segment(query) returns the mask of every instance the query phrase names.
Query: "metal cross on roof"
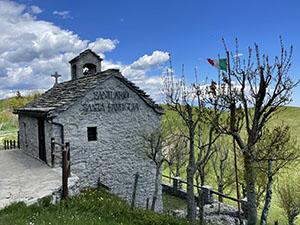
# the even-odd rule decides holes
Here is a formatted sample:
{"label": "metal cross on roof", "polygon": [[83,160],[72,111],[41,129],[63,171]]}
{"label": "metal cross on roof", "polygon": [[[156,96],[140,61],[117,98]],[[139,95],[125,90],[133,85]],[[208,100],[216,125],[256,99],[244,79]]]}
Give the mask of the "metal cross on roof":
{"label": "metal cross on roof", "polygon": [[55,78],[55,84],[54,85],[58,84],[58,78],[62,76],[56,72],[54,73],[56,74],[50,75]]}

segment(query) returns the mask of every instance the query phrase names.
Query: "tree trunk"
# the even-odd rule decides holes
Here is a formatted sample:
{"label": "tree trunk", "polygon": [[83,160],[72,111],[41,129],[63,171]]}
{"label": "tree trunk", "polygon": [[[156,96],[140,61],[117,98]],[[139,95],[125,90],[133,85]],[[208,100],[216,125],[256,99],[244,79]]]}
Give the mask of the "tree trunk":
{"label": "tree trunk", "polygon": [[[266,191],[266,195],[264,207],[262,212],[261,217],[260,225],[266,225],[267,223],[267,219],[271,204],[272,194],[272,190],[273,178],[272,176],[268,176],[268,181]],[[272,171],[272,162],[270,161],[268,163],[269,170],[270,168]]]}
{"label": "tree trunk", "polygon": [[290,216],[288,219],[289,225],[294,225],[295,216],[294,218],[294,216]]}
{"label": "tree trunk", "polygon": [[253,162],[251,159],[251,155],[250,154],[249,149],[244,149],[243,155],[244,157],[245,177],[246,182],[247,186],[246,188],[247,192],[247,200],[248,216],[247,214],[248,225],[256,225],[257,217],[257,208],[256,201],[255,182],[255,172]]}
{"label": "tree trunk", "polygon": [[172,172],[171,165],[169,165],[169,183],[173,182],[172,181],[171,176],[172,178]]}
{"label": "tree trunk", "polygon": [[176,168],[175,177],[179,177],[180,175],[180,160],[179,158],[176,164]]}
{"label": "tree trunk", "polygon": [[155,188],[154,192],[153,197],[151,208],[151,211],[154,211],[155,209],[155,205],[157,198],[159,186],[159,182],[158,182],[159,180],[160,168],[162,166],[158,165],[157,165],[156,169],[155,184]]}
{"label": "tree trunk", "polygon": [[[199,204],[198,203],[199,207],[199,223],[200,225],[204,225],[204,204],[203,193],[201,189],[200,188],[200,192],[198,188]],[[200,177],[201,183],[200,185],[201,187],[204,186],[205,179],[204,172],[205,171],[201,171]]]}
{"label": "tree trunk", "polygon": [[189,164],[187,168],[187,220],[188,220],[190,224],[195,224],[195,219],[196,215],[195,210],[195,206],[194,187],[194,166]]}
{"label": "tree trunk", "polygon": [[[218,184],[218,192],[222,193],[223,195],[223,184]],[[223,198],[220,194],[218,197],[218,201],[223,203]]]}
{"label": "tree trunk", "polygon": [[199,199],[198,197],[199,201],[198,199],[199,213],[199,223],[200,225],[204,225],[204,205],[203,196],[202,192],[203,193],[201,189],[198,189],[198,193]]}
{"label": "tree trunk", "polygon": [[190,144],[189,159],[189,163],[187,167],[187,213],[187,220],[188,220],[190,224],[195,224],[196,218],[195,204],[194,189],[194,182],[195,166],[195,162],[194,143],[194,129],[193,131],[190,127]]}

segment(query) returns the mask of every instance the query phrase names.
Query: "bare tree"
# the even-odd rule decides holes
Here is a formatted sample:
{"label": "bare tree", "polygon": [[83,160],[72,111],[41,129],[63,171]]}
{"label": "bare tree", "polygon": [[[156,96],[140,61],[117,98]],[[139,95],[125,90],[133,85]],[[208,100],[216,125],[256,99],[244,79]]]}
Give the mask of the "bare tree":
{"label": "bare tree", "polygon": [[184,76],[180,79],[176,81],[172,73],[164,77],[164,87],[163,92],[165,96],[165,101],[169,110],[174,111],[180,118],[181,125],[177,126],[177,130],[187,139],[189,144],[188,153],[188,165],[186,170],[187,176],[187,218],[191,224],[195,224],[196,212],[195,208],[194,187],[194,176],[197,170],[200,171],[200,179],[204,180],[204,174],[203,172],[212,154],[212,145],[219,136],[221,134],[216,134],[217,122],[222,111],[216,108],[220,105],[214,104],[207,105],[206,97],[210,95],[207,91],[215,90],[216,86],[214,82],[211,85],[210,89],[204,89],[201,85],[196,82],[188,87],[186,86]]}
{"label": "bare tree", "polygon": [[[231,126],[220,126],[220,129],[233,136],[237,143],[243,155],[244,163],[244,171],[247,193],[248,215],[248,225],[256,225],[257,219],[257,212],[255,184],[255,155],[256,150],[255,145],[261,137],[263,128],[274,114],[279,111],[280,107],[291,102],[291,97],[292,91],[300,81],[293,82],[288,74],[291,66],[292,46],[288,52],[284,47],[280,37],[281,49],[280,57],[275,57],[274,63],[269,62],[269,58],[266,54],[261,55],[257,44],[255,44],[255,57],[252,56],[252,50],[249,46],[249,51],[248,60],[241,61],[239,57],[234,57],[239,55],[238,44],[236,40],[236,53],[228,53],[226,46],[225,47],[228,57],[228,74],[223,73],[223,85],[229,89],[221,95],[226,107],[230,110],[231,116]],[[246,135],[242,136],[241,133],[243,122],[246,130]],[[230,67],[229,62],[231,63],[232,67]]]}
{"label": "bare tree", "polygon": [[158,193],[160,183],[159,180],[159,176],[161,171],[161,167],[165,159],[165,158],[162,151],[164,143],[165,133],[163,132],[161,127],[156,127],[158,128],[155,128],[150,132],[145,131],[145,132],[137,134],[142,138],[142,149],[144,149],[144,152],[148,158],[152,160],[155,164],[156,165],[155,184],[154,192],[151,206],[151,210],[154,211]]}
{"label": "bare tree", "polygon": [[[216,143],[214,147],[216,148],[216,152],[212,158],[211,160],[216,179],[216,182],[218,186],[218,192],[223,193],[224,193],[226,189],[230,188],[229,194],[232,190],[232,185],[233,185],[235,181],[234,176],[235,176],[234,172],[234,168],[232,167],[233,161],[231,160],[232,156],[231,154],[230,156],[230,150],[231,146],[225,142],[225,139],[222,139],[222,140]],[[219,201],[223,203],[223,198],[220,194],[219,197]]]}
{"label": "bare tree", "polygon": [[[217,105],[215,104],[215,108],[210,108],[206,107],[202,109],[203,112],[202,119],[198,126],[196,138],[197,153],[196,170],[196,178],[197,186],[202,187],[205,183],[205,179],[208,172],[208,166],[212,156],[213,156],[217,149],[214,148],[214,144],[221,134],[216,132],[216,126],[215,124],[218,120],[222,111],[217,109]],[[202,189],[198,188],[198,192],[199,200],[198,204],[199,208],[199,224],[202,225],[204,224],[204,202]]]}
{"label": "bare tree", "polygon": [[167,138],[167,145],[163,150],[165,157],[165,161],[168,165],[170,180],[172,175],[176,177],[182,176],[181,175],[181,171],[183,167],[187,164],[188,158],[188,150],[187,152],[188,141],[185,137],[179,134],[174,134],[170,133]]}
{"label": "bare tree", "polygon": [[[195,204],[194,191],[194,175],[196,171],[195,152],[195,134],[197,126],[201,119],[201,112],[199,107],[202,103],[200,100],[200,92],[198,93],[194,85],[187,87],[185,83],[184,76],[179,80],[175,80],[174,76],[172,72],[172,65],[171,68],[171,73],[167,73],[167,74],[164,78],[164,86],[163,93],[165,96],[165,101],[169,110],[174,111],[180,117],[180,121],[181,125],[177,126],[181,133],[187,138],[189,142],[188,161],[188,165],[186,169],[187,177],[187,219],[191,224],[195,224],[196,220]],[[175,122],[179,122],[179,121],[172,121]]]}

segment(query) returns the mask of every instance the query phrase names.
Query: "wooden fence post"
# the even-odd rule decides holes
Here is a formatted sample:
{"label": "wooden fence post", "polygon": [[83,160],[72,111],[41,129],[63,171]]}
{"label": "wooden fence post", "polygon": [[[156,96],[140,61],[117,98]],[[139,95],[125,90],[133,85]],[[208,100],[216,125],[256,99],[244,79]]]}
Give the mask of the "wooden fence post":
{"label": "wooden fence post", "polygon": [[70,155],[70,143],[68,142],[66,142],[67,157],[67,161],[68,165],[67,163],[68,177],[72,176],[71,175],[71,170]]}
{"label": "wooden fence post", "polygon": [[65,200],[67,200],[68,194],[68,173],[67,169],[68,171],[67,158],[67,151],[65,148],[62,152],[62,178],[63,194],[62,198]]}
{"label": "wooden fence post", "polygon": [[17,141],[13,140],[13,146],[14,150],[16,147],[16,142]]}
{"label": "wooden fence post", "polygon": [[10,145],[9,149],[12,149],[12,144],[13,146],[12,141],[13,140],[8,141],[10,142],[9,145]]}
{"label": "wooden fence post", "polygon": [[149,198],[147,198],[146,203],[146,210],[150,209],[149,208]]}
{"label": "wooden fence post", "polygon": [[7,149],[7,140],[4,140],[4,149]]}
{"label": "wooden fence post", "polygon": [[136,192],[137,186],[139,175],[138,171],[135,175],[134,187],[132,196],[131,207],[130,205],[130,210],[133,210],[135,204]]}

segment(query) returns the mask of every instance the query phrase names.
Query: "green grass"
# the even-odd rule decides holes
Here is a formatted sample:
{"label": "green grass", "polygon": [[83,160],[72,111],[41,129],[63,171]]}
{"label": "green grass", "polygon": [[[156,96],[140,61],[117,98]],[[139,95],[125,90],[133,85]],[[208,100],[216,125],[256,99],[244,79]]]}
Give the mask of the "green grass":
{"label": "green grass", "polygon": [[185,210],[187,209],[186,200],[181,199],[171,195],[164,193],[162,195],[163,201],[164,213],[168,213],[173,210]]}
{"label": "green grass", "polygon": [[57,204],[53,205],[49,203],[50,199],[48,198],[44,199],[39,203],[28,207],[23,203],[14,204],[0,211],[0,225],[47,225],[51,224],[56,225],[66,225],[64,224],[81,225],[85,224],[92,225],[96,224],[113,225],[183,225],[188,224],[187,220],[168,216],[164,214],[161,215],[153,212],[136,208],[131,212],[129,205],[118,197],[100,189],[89,190],[84,191],[80,196],[75,196],[70,198],[67,203],[64,200]]}

